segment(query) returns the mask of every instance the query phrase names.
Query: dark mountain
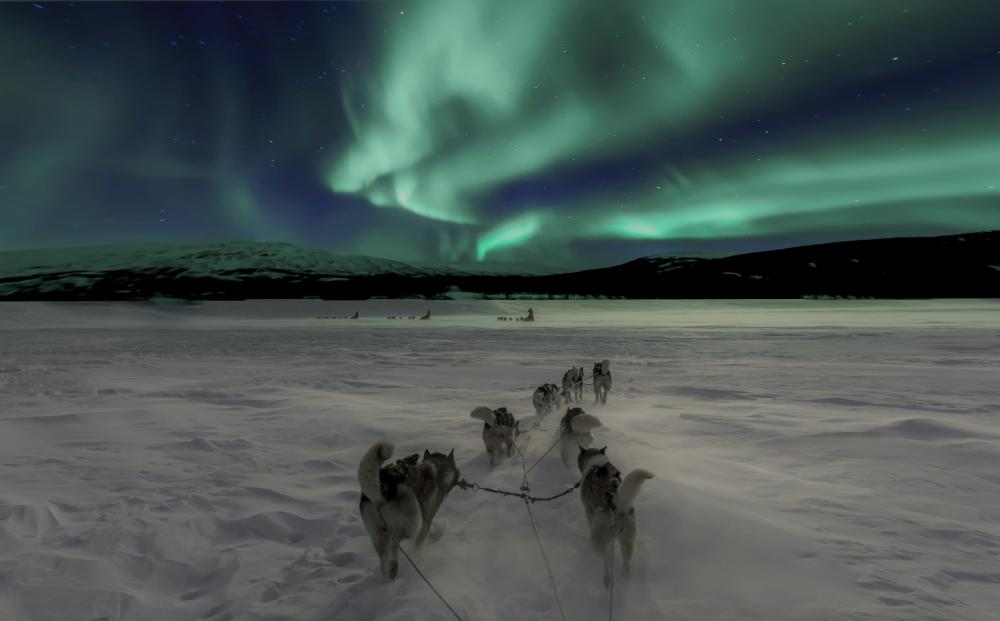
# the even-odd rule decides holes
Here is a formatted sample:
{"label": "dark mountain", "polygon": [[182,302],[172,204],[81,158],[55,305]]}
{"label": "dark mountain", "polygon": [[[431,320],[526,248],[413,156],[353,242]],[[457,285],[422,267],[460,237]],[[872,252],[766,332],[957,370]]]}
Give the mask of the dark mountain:
{"label": "dark mountain", "polygon": [[816,296],[895,298],[961,297],[1000,297],[1000,232],[985,232],[951,236],[894,238],[840,242],[745,254],[706,260],[643,258],[615,267],[561,276],[563,290],[577,290],[587,282],[596,284],[585,289],[628,298],[794,298]]}
{"label": "dark mountain", "polygon": [[726,298],[871,297],[879,298],[1000,297],[1000,231],[952,236],[897,238],[832,243],[717,258],[649,256],[614,267],[551,275],[501,274],[415,266],[395,261],[335,254],[283,244],[245,242],[43,250],[0,253],[0,300],[131,300],[167,297],[194,299],[302,298],[359,299],[374,297],[523,297]]}

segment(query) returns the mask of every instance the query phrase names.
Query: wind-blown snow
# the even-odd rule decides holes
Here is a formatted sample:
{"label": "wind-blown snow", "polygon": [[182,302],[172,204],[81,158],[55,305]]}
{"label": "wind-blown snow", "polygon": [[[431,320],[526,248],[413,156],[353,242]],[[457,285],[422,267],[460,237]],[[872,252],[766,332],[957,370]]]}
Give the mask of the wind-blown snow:
{"label": "wind-blown snow", "polygon": [[[616,576],[615,619],[995,619],[1000,600],[1000,307],[995,301],[565,302],[441,302],[375,300],[363,302],[238,302],[169,307],[121,303],[0,303],[0,607],[2,621],[252,619],[286,620],[449,619],[449,614],[403,558],[398,582],[386,585],[377,578],[377,559],[358,516],[357,460],[376,439],[393,440],[398,454],[453,449],[466,479],[516,490],[522,469],[516,460],[489,472],[473,406],[505,407],[528,418],[534,387],[559,380],[568,367],[610,357],[615,381],[606,406],[595,406],[588,386],[583,407],[604,421],[594,434],[622,472],[642,467],[655,473],[636,501],[640,532],[632,579]],[[418,564],[466,620],[553,619],[558,615],[522,502],[455,489],[442,507]],[[599,559],[590,547],[577,493],[533,508],[569,620],[606,619],[608,603]],[[552,451],[531,474],[532,493],[547,496],[577,480]],[[524,450],[533,462],[553,440],[554,418],[531,436]],[[535,309],[536,323],[496,322],[497,315],[523,315],[529,305]],[[421,315],[430,308],[431,321],[387,320],[386,315]],[[348,315],[358,309],[360,320],[322,320],[315,317]]]}

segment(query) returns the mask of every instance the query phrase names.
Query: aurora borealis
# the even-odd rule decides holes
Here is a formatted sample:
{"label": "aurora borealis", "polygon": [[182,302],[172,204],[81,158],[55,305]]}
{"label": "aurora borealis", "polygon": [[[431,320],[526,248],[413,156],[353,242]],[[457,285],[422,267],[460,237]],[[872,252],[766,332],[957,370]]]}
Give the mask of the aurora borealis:
{"label": "aurora borealis", "polygon": [[790,0],[605,2],[560,0],[504,2],[445,0],[432,2],[328,3],[21,3],[0,5],[0,240],[0,249],[121,242],[251,239],[280,241],[414,262],[531,261],[568,268],[618,263],[644,254],[695,251],[725,253],[832,240],[914,234],[941,234],[1000,228],[1000,4],[993,2],[882,1],[794,2]]}

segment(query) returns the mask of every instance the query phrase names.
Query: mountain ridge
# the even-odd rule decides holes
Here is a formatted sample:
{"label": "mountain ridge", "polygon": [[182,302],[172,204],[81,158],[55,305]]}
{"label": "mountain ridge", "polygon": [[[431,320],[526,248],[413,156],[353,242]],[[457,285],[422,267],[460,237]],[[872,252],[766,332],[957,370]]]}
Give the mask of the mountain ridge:
{"label": "mountain ridge", "polygon": [[839,297],[1000,297],[1000,232],[990,231],[949,236],[888,238],[835,242],[712,258],[652,254],[616,266],[553,274],[499,273],[468,271],[445,267],[415,266],[405,262],[303,248],[287,242],[223,242],[105,246],[0,252],[0,300],[138,300],[160,297],[195,299],[300,298],[355,299],[377,297],[469,298],[478,295],[493,297],[747,298]]}

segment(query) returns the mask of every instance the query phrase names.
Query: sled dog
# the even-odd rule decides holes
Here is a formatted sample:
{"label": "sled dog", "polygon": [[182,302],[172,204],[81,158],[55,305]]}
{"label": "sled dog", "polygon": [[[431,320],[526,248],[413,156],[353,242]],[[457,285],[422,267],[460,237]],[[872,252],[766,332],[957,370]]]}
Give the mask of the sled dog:
{"label": "sled dog", "polygon": [[480,406],[471,411],[471,417],[483,421],[484,425],[482,436],[489,458],[491,468],[498,462],[503,459],[512,457],[516,449],[516,442],[520,434],[519,423],[505,407],[492,410],[484,406]]}
{"label": "sled dog", "polygon": [[544,384],[536,389],[533,394],[532,401],[537,416],[541,417],[547,414],[551,411],[560,409],[562,404],[562,398],[560,392],[559,387],[554,384]]}
{"label": "sled dog", "polygon": [[604,586],[609,587],[614,569],[612,547],[616,538],[620,546],[623,565],[623,573],[627,578],[630,574],[630,566],[637,534],[637,522],[634,504],[643,483],[655,475],[645,469],[634,469],[622,480],[620,471],[607,459],[606,447],[599,449],[586,449],[581,446],[578,457],[578,464],[582,477],[580,495],[590,532],[591,543],[598,552],[602,554],[604,563]]}
{"label": "sled dog", "polygon": [[425,452],[421,461],[416,453],[387,466],[381,465],[393,456],[394,445],[384,441],[372,445],[362,457],[358,470],[358,479],[361,489],[360,510],[364,524],[380,559],[380,569],[383,580],[390,581],[398,576],[397,543],[405,539],[414,539],[417,549],[421,546],[428,535],[432,521],[447,495],[458,483],[461,477],[454,458],[454,449],[448,454]]}
{"label": "sled dog", "polygon": [[571,367],[564,375],[562,379],[562,395],[567,404],[573,402],[574,400],[578,402],[582,400],[583,390],[583,384],[585,377],[583,367]]}
{"label": "sled dog", "polygon": [[589,448],[593,442],[594,438],[591,432],[594,428],[601,426],[601,421],[596,417],[585,413],[582,408],[576,407],[569,409],[560,421],[560,451],[563,463],[569,468],[570,461],[577,452],[579,447],[584,448]]}
{"label": "sled dog", "polygon": [[600,362],[595,362],[593,369],[593,387],[595,395],[595,404],[599,401],[604,405],[607,400],[607,396],[612,384],[612,378],[610,368],[610,362],[607,358]]}

